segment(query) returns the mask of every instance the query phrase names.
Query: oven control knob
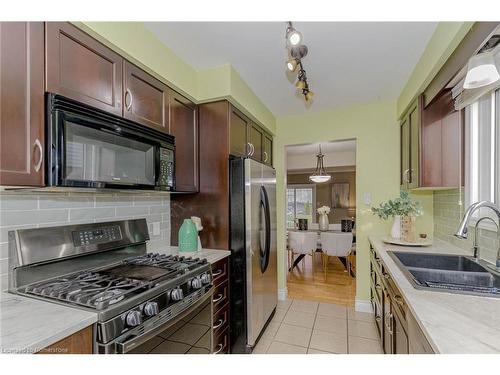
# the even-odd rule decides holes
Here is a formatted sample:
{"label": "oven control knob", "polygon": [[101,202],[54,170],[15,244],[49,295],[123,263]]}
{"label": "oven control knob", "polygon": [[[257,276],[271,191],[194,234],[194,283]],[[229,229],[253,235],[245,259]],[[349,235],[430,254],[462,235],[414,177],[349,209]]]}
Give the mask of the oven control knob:
{"label": "oven control knob", "polygon": [[198,277],[194,277],[196,278],[191,279],[190,284],[190,286],[194,289],[200,289],[202,286],[202,280]]}
{"label": "oven control knob", "polygon": [[176,289],[172,289],[170,293],[170,298],[174,301],[179,301],[183,299],[183,293],[182,289],[178,288],[174,288]]}
{"label": "oven control knob", "polygon": [[209,284],[211,281],[210,274],[208,273],[203,273],[200,277],[201,281],[204,285]]}
{"label": "oven control knob", "polygon": [[135,311],[130,311],[126,316],[126,323],[129,327],[133,327],[137,326],[142,323],[142,316],[140,311],[134,310]]}
{"label": "oven control knob", "polygon": [[159,313],[159,309],[158,304],[157,302],[147,302],[144,306],[144,310],[143,308],[144,313],[146,316],[151,317]]}

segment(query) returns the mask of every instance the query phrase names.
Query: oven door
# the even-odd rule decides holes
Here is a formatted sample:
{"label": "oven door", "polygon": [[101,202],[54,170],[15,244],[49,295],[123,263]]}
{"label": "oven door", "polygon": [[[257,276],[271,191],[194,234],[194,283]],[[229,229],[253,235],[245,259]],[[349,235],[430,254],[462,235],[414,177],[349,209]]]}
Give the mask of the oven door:
{"label": "oven door", "polygon": [[123,337],[119,337],[113,342],[115,353],[124,354],[209,354],[213,352],[213,311],[212,307],[213,287],[210,292],[205,295],[191,307],[173,319],[167,316],[164,323],[160,320],[154,323],[151,327],[141,326],[137,327]]}

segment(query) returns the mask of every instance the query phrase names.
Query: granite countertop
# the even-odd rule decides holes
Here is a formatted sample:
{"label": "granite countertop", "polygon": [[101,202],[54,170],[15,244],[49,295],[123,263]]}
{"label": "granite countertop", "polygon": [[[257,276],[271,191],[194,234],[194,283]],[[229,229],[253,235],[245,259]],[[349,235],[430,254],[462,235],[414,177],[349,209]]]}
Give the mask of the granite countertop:
{"label": "granite countertop", "polygon": [[230,256],[231,251],[227,250],[211,249],[202,249],[201,251],[191,252],[184,252],[180,253],[177,246],[170,246],[156,251],[151,252],[158,252],[175,255],[181,255],[186,257],[201,258],[206,259],[209,263],[213,264],[220,260]]}
{"label": "granite countertop", "polygon": [[86,311],[32,298],[25,297],[1,291],[0,304],[0,353],[6,354],[11,353],[34,353],[76,332],[93,324],[97,321],[97,314]]}
{"label": "granite countertop", "polygon": [[471,253],[440,240],[435,239],[432,246],[426,247],[408,247],[386,244],[378,236],[370,236],[369,239],[374,248],[386,266],[388,272],[399,288],[405,301],[436,353],[443,353],[447,354],[456,353],[500,353],[500,298],[466,295],[415,289],[386,251],[397,251],[471,255]]}

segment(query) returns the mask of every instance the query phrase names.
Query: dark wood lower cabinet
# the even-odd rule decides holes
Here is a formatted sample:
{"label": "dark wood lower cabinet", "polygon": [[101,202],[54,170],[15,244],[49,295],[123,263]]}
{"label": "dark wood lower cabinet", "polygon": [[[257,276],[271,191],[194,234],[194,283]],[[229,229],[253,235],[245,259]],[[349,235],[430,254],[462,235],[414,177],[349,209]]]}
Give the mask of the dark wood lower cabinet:
{"label": "dark wood lower cabinet", "polygon": [[36,354],[93,354],[93,327],[89,326],[41,350]]}
{"label": "dark wood lower cabinet", "polygon": [[0,22],[0,173],[0,185],[7,186],[44,186],[44,181],[44,82],[44,22]]}
{"label": "dark wood lower cabinet", "polygon": [[212,272],[214,288],[215,288],[213,296],[213,310],[214,314],[213,319],[213,330],[214,344],[213,351],[217,354],[224,354],[230,352],[230,327],[229,280],[229,258],[227,257],[220,260],[212,265]]}
{"label": "dark wood lower cabinet", "polygon": [[387,272],[385,266],[372,247],[370,253],[371,287],[371,298],[375,321],[380,337],[383,349],[385,354],[401,354],[434,353],[431,346],[420,329],[415,319],[409,310],[405,301],[391,277]]}

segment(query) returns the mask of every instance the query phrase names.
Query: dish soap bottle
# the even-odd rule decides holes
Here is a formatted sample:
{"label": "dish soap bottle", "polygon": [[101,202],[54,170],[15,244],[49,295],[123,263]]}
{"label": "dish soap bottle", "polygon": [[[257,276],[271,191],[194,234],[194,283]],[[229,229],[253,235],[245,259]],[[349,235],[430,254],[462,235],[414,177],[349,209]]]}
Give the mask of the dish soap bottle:
{"label": "dish soap bottle", "polygon": [[179,252],[192,252],[197,251],[198,247],[198,232],[194,223],[191,219],[184,219],[183,223],[179,230],[178,236]]}

